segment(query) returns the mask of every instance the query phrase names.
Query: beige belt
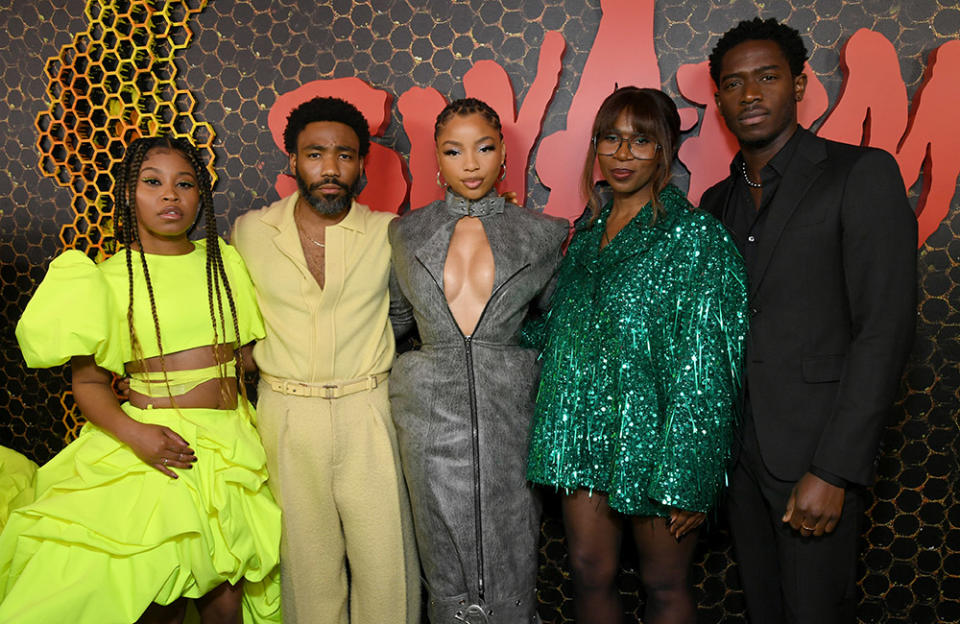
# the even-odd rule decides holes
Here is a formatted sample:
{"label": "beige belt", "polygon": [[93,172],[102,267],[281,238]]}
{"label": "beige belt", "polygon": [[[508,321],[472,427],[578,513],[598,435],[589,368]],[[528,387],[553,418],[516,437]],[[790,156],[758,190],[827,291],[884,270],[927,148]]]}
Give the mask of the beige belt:
{"label": "beige belt", "polygon": [[304,397],[319,397],[327,399],[335,399],[362,391],[374,389],[388,378],[388,372],[381,373],[352,380],[334,383],[310,383],[280,378],[261,372],[259,377],[267,382],[273,391],[283,394]]}

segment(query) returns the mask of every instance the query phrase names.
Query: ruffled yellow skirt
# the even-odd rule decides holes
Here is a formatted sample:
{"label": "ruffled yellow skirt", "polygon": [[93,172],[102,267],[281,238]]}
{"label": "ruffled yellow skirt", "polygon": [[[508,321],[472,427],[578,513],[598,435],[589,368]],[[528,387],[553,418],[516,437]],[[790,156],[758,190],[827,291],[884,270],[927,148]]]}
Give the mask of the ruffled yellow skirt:
{"label": "ruffled yellow skirt", "polygon": [[11,511],[32,501],[34,496],[34,481],[37,468],[36,464],[22,455],[10,449],[0,446],[0,531],[3,528]]}
{"label": "ruffled yellow skirt", "polygon": [[198,409],[138,409],[124,403],[123,410],[135,420],[169,426],[191,444],[198,458],[191,470],[177,470],[180,479],[171,479],[139,460],[129,448],[88,422],[78,438],[37,472],[35,502],[12,512],[0,539],[0,624],[49,624],[55,622],[103,624],[135,622],[151,602],[168,604],[182,596],[198,598],[225,581],[236,583],[244,579],[244,624],[280,621],[278,560],[281,525],[280,511],[266,485],[265,453],[250,420],[252,409],[246,404],[238,411]]}

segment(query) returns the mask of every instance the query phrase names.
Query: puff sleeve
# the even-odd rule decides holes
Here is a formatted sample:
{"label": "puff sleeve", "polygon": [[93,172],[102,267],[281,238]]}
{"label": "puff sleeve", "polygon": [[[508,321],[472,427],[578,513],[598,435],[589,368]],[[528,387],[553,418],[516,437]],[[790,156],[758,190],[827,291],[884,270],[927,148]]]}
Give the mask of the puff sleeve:
{"label": "puff sleeve", "polygon": [[220,240],[221,253],[228,275],[233,296],[237,311],[239,331],[238,344],[244,345],[256,340],[262,340],[265,336],[264,322],[257,303],[255,290],[247,269],[243,260],[235,248],[224,241]]}
{"label": "puff sleeve", "polygon": [[16,328],[16,336],[27,365],[33,368],[43,368],[61,365],[78,355],[93,355],[98,366],[122,375],[124,362],[122,350],[125,323],[104,276],[96,265],[79,250],[67,250],[51,263],[46,275],[28,304]]}

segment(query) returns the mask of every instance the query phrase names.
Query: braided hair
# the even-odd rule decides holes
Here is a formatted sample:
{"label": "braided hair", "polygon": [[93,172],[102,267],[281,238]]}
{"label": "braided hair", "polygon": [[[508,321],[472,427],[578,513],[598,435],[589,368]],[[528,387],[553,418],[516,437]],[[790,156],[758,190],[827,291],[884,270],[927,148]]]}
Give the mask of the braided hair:
{"label": "braided hair", "polygon": [[[221,394],[226,397],[226,362],[221,361],[218,347],[221,337],[226,337],[223,297],[224,292],[231,313],[234,331],[239,343],[240,334],[235,302],[226,272],[220,248],[213,205],[211,178],[196,149],[188,140],[166,136],[137,138],[128,146],[116,172],[113,197],[115,216],[118,222],[116,238],[126,249],[126,264],[128,279],[128,296],[127,319],[133,356],[141,365],[141,370],[146,371],[143,353],[134,322],[134,289],[133,246],[138,247],[140,264],[146,285],[159,353],[159,359],[169,397],[173,401],[167,374],[156,302],[148,264],[140,238],[136,214],[136,188],[142,166],[151,149],[166,149],[174,151],[184,157],[194,170],[200,198],[199,210],[204,214],[206,246],[206,275],[209,311],[214,334],[212,348],[215,360],[220,368]],[[241,393],[246,398],[245,387],[242,382],[243,356],[238,344],[234,358],[236,369],[234,376]]]}
{"label": "braided hair", "polygon": [[473,114],[479,114],[499,133],[501,141],[503,138],[501,120],[495,110],[486,103],[481,100],[474,98],[462,98],[450,102],[438,115],[436,119],[434,136],[435,140],[438,138],[442,129],[450,119],[456,115],[461,116],[465,116]]}

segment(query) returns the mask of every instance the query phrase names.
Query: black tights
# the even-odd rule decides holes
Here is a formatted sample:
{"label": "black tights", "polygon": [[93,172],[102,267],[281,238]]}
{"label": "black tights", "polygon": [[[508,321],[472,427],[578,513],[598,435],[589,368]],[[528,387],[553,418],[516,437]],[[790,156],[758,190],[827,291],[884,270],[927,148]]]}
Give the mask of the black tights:
{"label": "black tights", "polygon": [[[578,490],[563,497],[562,503],[565,527],[574,582],[576,619],[579,624],[612,624],[623,621],[623,610],[615,584],[618,569],[622,527],[625,516],[610,508],[606,495]],[[627,516],[632,528],[639,555],[641,579],[647,598],[643,622],[647,624],[690,624],[695,622],[695,611],[688,583],[688,573],[697,538],[697,530],[691,531],[678,542],[668,531],[664,518]]]}

